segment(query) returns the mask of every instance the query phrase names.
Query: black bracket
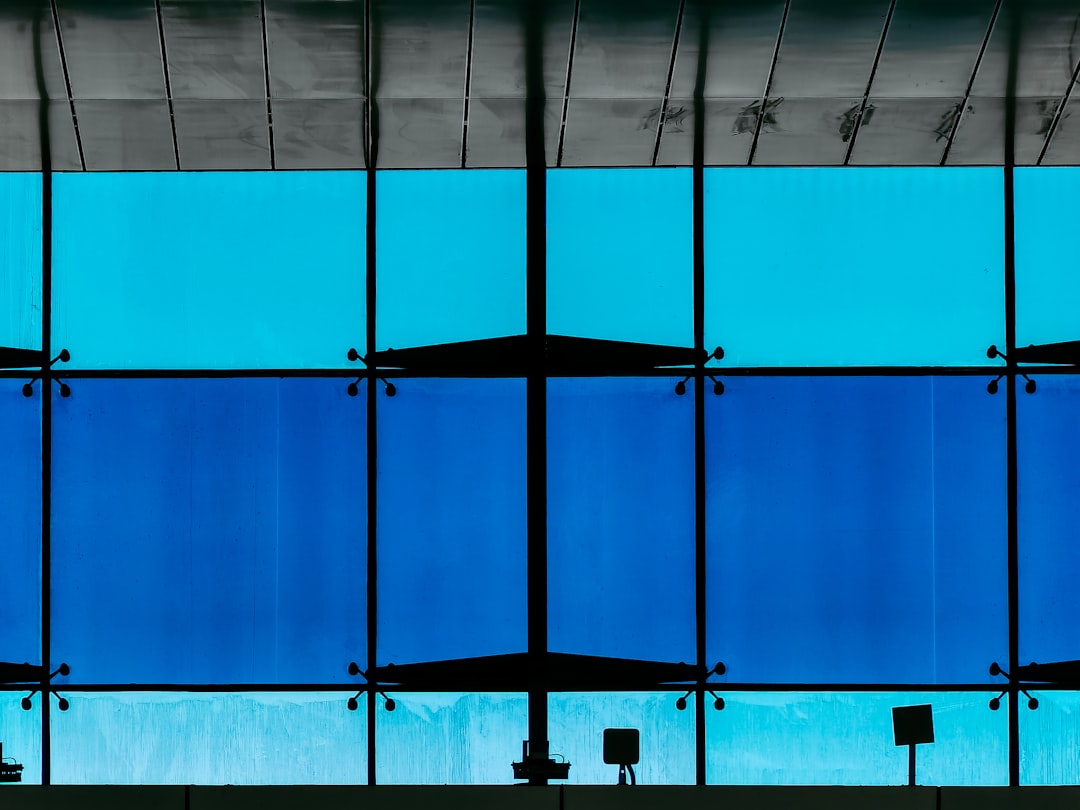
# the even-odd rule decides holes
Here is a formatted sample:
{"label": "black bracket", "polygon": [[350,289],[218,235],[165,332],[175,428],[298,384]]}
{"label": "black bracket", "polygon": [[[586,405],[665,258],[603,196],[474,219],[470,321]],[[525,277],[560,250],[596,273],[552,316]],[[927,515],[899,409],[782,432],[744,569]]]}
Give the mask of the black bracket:
{"label": "black bracket", "polygon": [[[1022,372],[1018,371],[1016,372],[1026,380],[1025,389],[1026,393],[1031,394],[1035,394],[1037,386],[1035,381]],[[999,375],[987,385],[987,391],[991,394],[996,394],[999,389],[999,382],[1005,376],[1005,372]],[[993,359],[999,357],[1008,361],[1007,355],[999,351],[995,345],[991,345],[987,350],[987,354],[988,358]]]}
{"label": "black bracket", "polygon": [[[34,377],[22,387],[23,396],[28,398],[33,396],[33,384],[38,381],[41,377]],[[65,363],[70,360],[70,354],[67,349],[63,349],[57,357],[52,359],[49,364],[50,369],[57,361]],[[55,378],[59,385],[59,390],[60,396],[66,398],[70,396],[71,392],[70,387],[59,378]]]}
{"label": "black bracket", "polygon": [[717,662],[712,669],[707,672],[702,680],[695,687],[690,689],[676,700],[676,709],[683,712],[687,707],[687,700],[698,688],[703,689],[713,696],[714,700],[713,706],[715,710],[722,711],[726,706],[724,698],[716,694],[715,690],[707,688],[711,685],[706,681],[711,674],[722,675],[726,674],[726,665],[722,662]]}
{"label": "black bracket", "polygon": [[[1039,705],[1038,699],[1032,696],[1027,690],[1022,687],[1004,670],[1000,666],[997,662],[993,662],[988,669],[991,676],[1003,675],[1009,680],[1010,686],[1016,685],[1019,691],[1028,698],[1028,708],[1035,711]],[[991,699],[988,705],[991,710],[996,711],[1000,708],[1001,700],[1009,690],[1007,689],[1002,691],[999,695]]]}
{"label": "black bracket", "polygon": [[[362,362],[367,367],[367,362],[365,358],[359,354],[355,348],[349,348],[347,355],[347,359],[351,362]],[[378,379],[384,383],[386,396],[392,397],[396,395],[397,391],[396,386],[384,377],[379,376]],[[364,377],[359,377],[347,386],[347,392],[349,396],[354,397],[358,395],[359,391],[359,384]]]}
{"label": "black bracket", "polygon": [[[21,699],[21,708],[28,712],[33,706],[31,698],[36,694],[42,690],[34,689],[26,696]],[[70,674],[70,667],[65,663],[61,663],[57,670],[49,674],[48,679],[50,681],[57,675],[66,676]],[[58,698],[58,707],[60,711],[65,712],[69,709],[69,701],[58,693],[54,692]]]}
{"label": "black bracket", "polygon": [[[705,376],[713,382],[713,393],[718,396],[722,395],[725,389],[723,382],[719,380],[712,374],[706,372]],[[687,389],[686,384],[696,375],[690,374],[685,377],[675,385],[674,392],[679,396],[685,395]],[[706,359],[706,363],[709,359],[721,360],[724,356],[724,349],[718,345]]]}
{"label": "black bracket", "polygon": [[366,672],[360,669],[358,665],[354,662],[350,662],[347,669],[349,675],[354,676],[358,675],[364,678],[368,682],[365,687],[360,690],[347,700],[347,708],[351,711],[356,711],[359,707],[358,699],[364,692],[373,689],[384,698],[384,706],[387,712],[393,712],[396,708],[396,702],[383,691],[378,688],[377,684],[369,680]]}

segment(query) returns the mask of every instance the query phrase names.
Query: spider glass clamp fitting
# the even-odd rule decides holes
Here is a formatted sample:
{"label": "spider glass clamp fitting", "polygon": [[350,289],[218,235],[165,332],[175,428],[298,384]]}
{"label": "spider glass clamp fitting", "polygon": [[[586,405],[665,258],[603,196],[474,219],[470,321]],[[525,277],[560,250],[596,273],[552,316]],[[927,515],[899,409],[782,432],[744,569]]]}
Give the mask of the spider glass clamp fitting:
{"label": "spider glass clamp fitting", "polygon": [[[704,375],[713,382],[713,393],[718,396],[723,394],[725,390],[723,382],[719,380],[711,374]],[[687,376],[676,384],[674,388],[676,395],[681,396],[685,395],[687,388],[686,383],[692,379],[694,375],[692,374]]]}
{"label": "spider glass clamp fitting", "polygon": [[[1025,389],[1026,393],[1031,394],[1035,394],[1037,386],[1035,381],[1022,372],[1016,371],[1026,380]],[[999,375],[987,385],[987,391],[991,394],[996,394],[999,389],[999,382],[1006,375],[1003,373]],[[995,345],[991,345],[987,350],[987,354],[988,358],[993,359],[999,357],[1007,361],[1007,357],[1004,353],[1000,352]]]}
{"label": "spider glass clamp fitting", "polygon": [[704,688],[714,699],[714,708],[718,711],[723,710],[726,704],[723,698],[717,695],[715,691],[707,688],[707,681],[708,677],[714,674],[723,676],[726,672],[726,665],[722,662],[717,662],[705,675],[701,682],[676,700],[676,709],[683,712],[687,707],[687,698],[698,688]]}
{"label": "spider glass clamp fitting", "polygon": [[[347,359],[351,362],[362,362],[367,367],[367,362],[365,358],[361,356],[355,348],[349,348],[347,355]],[[359,377],[347,386],[347,392],[349,396],[354,397],[358,395],[359,391],[359,384],[364,377]],[[383,377],[377,377],[384,383],[386,395],[392,397],[396,395],[397,390],[395,385]]]}
{"label": "spider glass clamp fitting", "polygon": [[[1009,673],[1002,669],[997,662],[993,662],[989,667],[989,671],[992,676],[1002,675],[1008,679],[1011,685],[1013,680]],[[997,711],[1000,707],[1002,698],[1006,695],[1008,689],[1002,690],[999,695],[991,699],[988,704],[989,708],[993,711]],[[1024,688],[1018,687],[1019,691],[1028,698],[1028,708],[1035,711],[1039,705],[1038,699],[1034,697]]]}
{"label": "spider glass clamp fitting", "polygon": [[[27,695],[22,698],[20,705],[23,710],[28,711],[33,708],[32,698],[42,690],[34,689]],[[48,675],[49,682],[57,675],[66,676],[70,674],[70,667],[65,663],[61,663],[57,669]],[[60,711],[65,712],[69,709],[69,701],[58,693],[54,692],[58,699],[58,707]]]}
{"label": "spider glass clamp fitting", "polygon": [[[361,689],[353,696],[348,699],[347,704],[347,708],[351,711],[356,711],[359,707],[359,697],[374,685],[369,682],[366,688]],[[385,699],[384,706],[387,712],[393,712],[396,708],[396,702],[383,691],[375,687],[374,690]],[[368,680],[366,672],[362,671],[355,662],[350,662],[347,669],[349,675],[355,676],[359,675]]]}
{"label": "spider glass clamp fitting", "polygon": [[[70,353],[67,349],[63,349],[58,355],[49,362],[50,368],[58,362],[62,362],[67,363],[70,359]],[[23,385],[22,390],[23,396],[28,398],[33,396],[33,384],[42,378],[38,376],[33,378],[27,383]],[[71,392],[70,387],[59,378],[55,378],[59,386],[59,390],[60,396],[66,398],[70,396]]]}

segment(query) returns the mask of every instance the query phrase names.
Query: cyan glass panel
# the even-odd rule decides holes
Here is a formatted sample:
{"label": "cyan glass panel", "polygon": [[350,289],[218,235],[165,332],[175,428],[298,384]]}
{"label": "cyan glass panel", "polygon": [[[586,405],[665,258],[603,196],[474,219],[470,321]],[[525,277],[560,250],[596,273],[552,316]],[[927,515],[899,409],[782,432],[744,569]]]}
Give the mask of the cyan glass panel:
{"label": "cyan glass panel", "polygon": [[707,515],[708,661],[724,660],[732,678],[742,682],[913,683],[989,681],[988,663],[1007,657],[1007,619],[1004,395],[988,395],[983,377],[732,378],[722,398],[707,397]]}
{"label": "cyan glass panel", "polygon": [[1076,316],[1080,308],[1080,275],[1076,271],[1076,251],[1069,236],[1075,227],[1073,212],[1080,199],[1080,169],[1073,167],[1016,168],[1014,175],[1016,318],[1017,346],[1054,342],[1080,340],[1080,325]]}
{"label": "cyan glass panel", "polygon": [[725,692],[726,710],[707,713],[707,782],[713,784],[812,785],[907,785],[908,775],[908,746],[895,746],[892,718],[892,707],[931,704],[935,743],[917,746],[917,785],[1000,785],[1008,783],[1008,702],[995,712],[987,707],[993,693],[747,693]]}
{"label": "cyan glass panel", "polygon": [[[36,383],[33,398],[25,398],[22,393],[23,380],[0,379],[0,525],[0,626],[0,661],[41,663],[41,476],[41,383]],[[0,726],[0,742],[3,742],[3,726]]]}
{"label": "cyan glass panel", "polygon": [[42,214],[41,191],[41,175],[32,173],[0,173],[0,346],[35,349],[41,348],[42,327],[41,248],[42,242],[41,219]]}
{"label": "cyan glass panel", "polygon": [[508,784],[514,782],[511,762],[521,760],[521,742],[528,738],[527,696],[519,693],[393,693],[397,708],[391,713],[379,708],[376,721],[377,779],[380,784]]}
{"label": "cyan glass panel", "polygon": [[339,693],[129,693],[64,693],[71,703],[68,712],[51,712],[52,780],[54,784],[365,784],[367,775],[366,711],[348,712],[346,695]]}
{"label": "cyan glass panel", "polygon": [[1073,692],[1035,690],[1030,693],[1038,700],[1038,708],[1033,711],[1028,708],[1026,696],[1021,695],[1019,720],[1020,726],[1020,784],[1025,785],[1080,785],[1080,763],[1076,756],[1076,740],[1080,730],[1080,694]]}
{"label": "cyan glass panel", "polygon": [[55,398],[53,478],[53,656],[71,664],[73,681],[113,683],[318,683],[350,680],[345,667],[350,659],[364,665],[366,584],[365,435],[364,399],[346,396],[344,381],[336,379],[106,380],[72,380],[70,399]]}
{"label": "cyan glass panel", "polygon": [[1080,628],[1076,619],[1080,606],[1080,589],[1076,588],[1080,567],[1080,501],[1077,496],[1080,477],[1077,462],[1080,452],[1080,379],[1073,376],[1040,375],[1035,395],[1024,393],[1025,380],[1018,380],[1017,407],[1018,495],[1019,654],[1021,662],[1048,662],[1080,659]]}
{"label": "cyan glass panel", "polygon": [[549,333],[585,337],[693,346],[693,243],[692,174],[690,169],[556,169],[547,173],[547,321]]}
{"label": "cyan glass panel", "polygon": [[365,325],[365,198],[363,173],[329,172],[64,173],[55,179],[53,345],[70,349],[73,364],[85,368],[316,368],[344,366],[348,347],[362,348]]}
{"label": "cyan glass panel", "polygon": [[524,170],[383,171],[377,174],[377,311],[378,347],[385,349],[521,334],[525,333],[526,196]]}
{"label": "cyan glass panel", "polygon": [[[34,696],[32,709],[28,711],[21,708],[21,701],[27,692],[0,692],[0,743],[3,747],[3,760],[6,765],[23,764],[22,779],[23,784],[41,784],[41,723],[40,695]],[[52,707],[54,712],[56,708],[55,702]],[[5,786],[4,790],[13,789]]]}
{"label": "cyan glass panel", "polygon": [[705,171],[705,346],[724,346],[727,365],[872,365],[907,364],[962,365],[989,363],[985,348],[1004,339],[1004,289],[1003,182],[1000,168],[889,168],[756,168]]}
{"label": "cyan glass panel", "polygon": [[694,427],[693,396],[676,396],[674,378],[560,378],[548,380],[548,583],[549,647],[554,651],[678,662],[695,659]]}
{"label": "cyan glass panel", "polygon": [[405,663],[525,651],[527,647],[525,385],[521,379],[401,379],[394,398],[378,397],[378,663]]}
{"label": "cyan glass panel", "polygon": [[691,696],[688,710],[678,711],[675,701],[682,693],[664,692],[660,693],[557,693],[549,695],[549,725],[550,751],[560,754],[571,763],[567,784],[618,784],[618,766],[605,764],[603,758],[604,728],[634,728],[639,730],[640,762],[633,767],[639,785],[695,784],[696,766],[694,740],[695,722]]}

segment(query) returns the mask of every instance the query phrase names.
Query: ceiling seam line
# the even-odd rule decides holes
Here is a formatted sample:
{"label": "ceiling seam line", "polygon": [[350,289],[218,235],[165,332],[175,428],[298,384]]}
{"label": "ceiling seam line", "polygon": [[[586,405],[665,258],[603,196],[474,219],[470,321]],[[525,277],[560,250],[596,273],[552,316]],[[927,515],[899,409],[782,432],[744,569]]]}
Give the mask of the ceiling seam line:
{"label": "ceiling seam line", "polygon": [[174,102],[173,100],[168,60],[161,0],[155,0],[155,6],[159,37],[159,45],[161,53],[166,96],[169,114],[175,169],[180,170],[180,159],[176,126]]}
{"label": "ceiling seam line", "polygon": [[[1064,116],[1064,112],[1071,100],[1073,92],[1080,77],[1080,59],[1078,59],[1072,73],[1069,85],[1057,108],[1036,162],[1036,166],[1041,166],[1052,140],[1058,131],[1059,125]],[[1074,34],[1076,29],[1074,24]]]}
{"label": "ceiling seam line", "polygon": [[989,21],[988,26],[970,76],[962,101],[955,117],[940,161],[938,166],[945,166],[959,128],[960,124],[969,104],[977,76],[987,49],[1003,4],[1003,0],[997,0],[994,10]]}
{"label": "ceiling seam line", "polygon": [[65,85],[74,131],[81,170],[86,172],[86,165],[84,152],[68,65],[56,0],[50,0],[51,11]]}
{"label": "ceiling seam line", "polygon": [[777,64],[782,43],[791,6],[791,0],[786,0],[764,90],[760,101],[756,124],[746,165],[752,165],[755,157],[773,82],[775,69]]}
{"label": "ceiling seam line", "polygon": [[676,64],[681,34],[681,30],[684,20],[686,0],[680,0],[671,52],[667,74],[664,93],[659,111],[656,134],[651,162],[651,166],[656,167],[669,103],[674,71]]}
{"label": "ceiling seam line", "polygon": [[561,168],[563,160],[565,139],[565,133],[568,117],[568,108],[571,89],[573,65],[576,47],[576,40],[580,14],[581,0],[575,0],[572,21],[565,82],[560,119],[560,126],[556,157],[556,166]]}
{"label": "ceiling seam line", "polygon": [[867,84],[848,144],[843,165],[849,165],[856,141],[867,109],[869,105],[873,82],[883,53],[892,19],[894,15],[897,0],[891,0],[889,8],[885,19]]}
{"label": "ceiling seam line", "polygon": [[471,96],[472,71],[475,25],[475,18],[476,0],[470,0],[466,60],[466,66],[464,88],[462,133],[460,155],[460,169],[466,169],[468,147],[468,136]]}
{"label": "ceiling seam line", "polygon": [[260,14],[262,45],[262,56],[266,102],[267,128],[271,170],[276,170],[276,156],[271,95],[271,83],[269,70],[268,49],[267,18],[266,0],[260,0]]}

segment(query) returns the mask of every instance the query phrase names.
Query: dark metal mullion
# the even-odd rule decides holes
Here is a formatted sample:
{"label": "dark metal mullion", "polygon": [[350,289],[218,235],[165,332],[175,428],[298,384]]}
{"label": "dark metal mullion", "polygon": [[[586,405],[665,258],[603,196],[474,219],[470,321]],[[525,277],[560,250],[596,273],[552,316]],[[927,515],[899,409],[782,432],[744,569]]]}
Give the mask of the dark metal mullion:
{"label": "dark metal mullion", "polygon": [[474,40],[475,22],[476,0],[470,0],[468,36],[467,40],[466,71],[463,95],[463,116],[460,161],[460,169],[466,169],[468,149],[468,135],[470,111]]}
{"label": "dark metal mullion", "polygon": [[576,41],[580,14],[581,0],[575,0],[571,26],[571,32],[568,53],[567,66],[560,119],[559,135],[556,155],[555,166],[562,166],[564,150],[565,133],[568,117],[568,109],[571,91],[573,66],[576,47]]}
{"label": "dark metal mullion", "polygon": [[1002,7],[1004,0],[997,0],[994,10],[989,21],[988,26],[975,61],[961,104],[953,121],[939,165],[945,166],[962,119],[970,101],[976,79]]}
{"label": "dark metal mullion", "polygon": [[791,0],[786,0],[764,90],[762,95],[753,137],[747,160],[747,165],[753,165],[773,82],[774,74],[782,43],[791,6]]}
{"label": "dark metal mullion", "polygon": [[684,20],[686,0],[680,0],[668,69],[666,79],[664,93],[659,113],[651,165],[656,166],[661,144],[669,101],[680,41],[681,32]]}
{"label": "dark metal mullion", "polygon": [[55,0],[50,0],[50,4],[52,17],[65,85],[74,131],[81,170],[86,172],[86,165],[84,152],[72,88],[68,63],[64,46],[59,14]]}
{"label": "dark metal mullion", "polygon": [[266,111],[271,170],[276,169],[276,154],[273,121],[272,104],[271,83],[269,67],[266,0],[260,0],[260,14],[262,45],[262,59],[264,75],[264,85],[266,97]]}
{"label": "dark metal mullion", "polygon": [[888,33],[895,10],[897,0],[891,0],[878,43],[867,84],[847,147],[844,160],[844,166],[849,164],[865,112],[868,106],[874,80],[886,42]]}
{"label": "dark metal mullion", "polygon": [[159,42],[163,68],[163,72],[166,96],[168,106],[175,166],[176,171],[181,169],[175,115],[175,111],[168,60],[168,55],[161,0],[155,0],[156,17],[158,26]]}
{"label": "dark metal mullion", "polygon": [[1074,89],[1080,77],[1080,59],[1078,59],[1071,76],[1069,85],[1055,112],[1052,122],[1039,154],[1036,165],[1041,165],[1052,141],[1058,130],[1061,121],[1065,117],[1064,113],[1071,100]]}

